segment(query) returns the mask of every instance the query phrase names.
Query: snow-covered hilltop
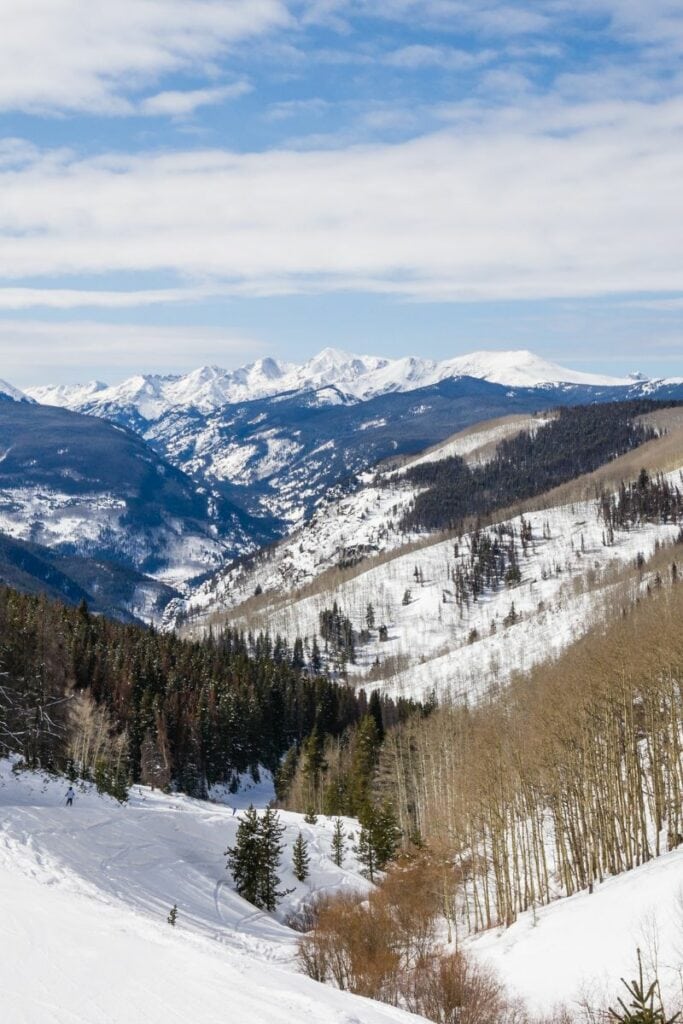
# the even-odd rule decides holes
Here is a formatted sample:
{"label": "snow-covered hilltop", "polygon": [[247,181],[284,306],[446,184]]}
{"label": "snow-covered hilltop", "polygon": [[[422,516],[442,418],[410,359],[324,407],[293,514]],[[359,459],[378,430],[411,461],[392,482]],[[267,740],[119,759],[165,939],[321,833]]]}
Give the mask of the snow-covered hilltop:
{"label": "snow-covered hilltop", "polygon": [[206,415],[226,405],[292,392],[335,388],[347,399],[362,401],[388,393],[410,391],[434,385],[444,380],[468,377],[513,387],[537,387],[552,384],[569,384],[600,387],[625,387],[634,383],[634,379],[602,376],[574,371],[548,361],[527,350],[481,351],[441,361],[411,357],[393,359],[348,353],[327,347],[311,359],[301,365],[265,358],[235,370],[225,370],[215,366],[203,366],[183,376],[139,375],[112,386],[95,381],[82,385],[47,385],[27,389],[27,394],[40,403],[87,412],[113,405],[134,407],[145,420],[155,420],[168,411],[194,409]]}

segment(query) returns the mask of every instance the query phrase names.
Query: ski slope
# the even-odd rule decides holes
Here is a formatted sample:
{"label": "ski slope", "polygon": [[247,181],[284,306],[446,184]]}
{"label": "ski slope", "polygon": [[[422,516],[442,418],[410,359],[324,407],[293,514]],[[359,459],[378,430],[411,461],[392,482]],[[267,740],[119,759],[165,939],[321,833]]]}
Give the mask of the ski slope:
{"label": "ski slope", "polygon": [[[0,765],[0,981],[3,1023],[18,1024],[231,1024],[401,1024],[422,1019],[321,985],[297,973],[294,960],[297,936],[283,921],[316,890],[367,886],[349,853],[348,870],[336,867],[330,859],[332,821],[322,818],[312,827],[296,814],[281,814],[287,829],[281,876],[284,888],[295,890],[282,903],[277,919],[261,912],[235,894],[226,871],[224,850],[234,842],[240,816],[229,807],[135,787],[126,806],[93,792],[79,790],[73,809],[64,807],[65,782],[32,773],[13,774],[7,760]],[[290,870],[290,850],[300,828],[309,842],[311,878],[297,884]],[[175,929],[165,920],[173,903],[179,908]],[[253,794],[256,803],[266,795],[262,788]]]}

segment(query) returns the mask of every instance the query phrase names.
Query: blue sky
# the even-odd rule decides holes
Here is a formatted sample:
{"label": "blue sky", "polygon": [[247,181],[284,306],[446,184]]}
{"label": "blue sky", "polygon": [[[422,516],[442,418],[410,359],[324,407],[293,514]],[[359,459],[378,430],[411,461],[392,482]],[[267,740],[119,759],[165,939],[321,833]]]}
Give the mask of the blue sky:
{"label": "blue sky", "polygon": [[116,0],[5,0],[0,62],[0,375],[21,385],[93,378],[116,380],[138,371],[183,371],[208,361],[231,367],[264,354],[299,361],[327,345],[377,354],[448,356],[479,348],[528,347],[568,365],[617,373],[683,374],[683,71],[683,11],[678,0],[485,0]]}

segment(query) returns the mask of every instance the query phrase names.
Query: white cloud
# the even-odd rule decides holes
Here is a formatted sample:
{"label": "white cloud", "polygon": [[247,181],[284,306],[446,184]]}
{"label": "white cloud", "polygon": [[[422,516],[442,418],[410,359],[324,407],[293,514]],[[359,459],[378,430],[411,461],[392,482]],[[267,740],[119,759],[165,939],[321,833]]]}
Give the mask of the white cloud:
{"label": "white cloud", "polygon": [[330,108],[330,103],[322,98],[313,97],[308,99],[283,101],[271,104],[265,115],[265,119],[271,121],[283,121],[305,115],[321,116]]}
{"label": "white cloud", "polygon": [[291,20],[284,0],[95,0],[3,0],[0,39],[0,109],[18,109],[39,112],[86,110],[106,114],[134,113],[136,104],[130,97],[170,73],[179,71],[207,73],[210,61],[220,58],[231,46],[256,35],[287,26]]}
{"label": "white cloud", "polygon": [[238,154],[214,150],[133,157],[116,155],[87,160],[50,152],[16,169],[0,170],[0,261],[8,285],[28,277],[125,271],[165,272],[241,293],[266,294],[351,288],[426,298],[483,299],[683,290],[683,196],[683,99],[652,105],[614,102],[563,108],[546,104],[473,115],[455,128],[400,144],[320,151]]}
{"label": "white cloud", "polygon": [[236,99],[250,92],[252,87],[247,81],[241,80],[226,86],[192,90],[168,90],[146,98],[139,103],[139,112],[145,115],[156,116],[187,117],[200,107],[217,104],[229,99]]}

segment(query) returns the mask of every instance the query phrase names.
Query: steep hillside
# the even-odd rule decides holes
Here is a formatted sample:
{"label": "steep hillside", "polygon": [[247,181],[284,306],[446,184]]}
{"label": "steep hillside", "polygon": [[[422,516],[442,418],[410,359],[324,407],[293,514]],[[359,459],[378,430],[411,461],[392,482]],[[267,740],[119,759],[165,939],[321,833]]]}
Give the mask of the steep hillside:
{"label": "steep hillside", "polygon": [[29,594],[41,594],[75,605],[84,600],[92,611],[127,621],[161,623],[168,602],[181,598],[178,591],[156,580],[114,562],[59,554],[56,550],[28,542],[16,540],[4,534],[0,534],[0,583]]}
{"label": "steep hillside", "polygon": [[[641,465],[668,471],[669,484],[680,489],[683,464],[683,431],[678,427],[591,474],[541,496],[518,503],[514,514],[503,511],[494,516],[494,525],[457,531],[447,536],[407,532],[400,524],[416,493],[405,473],[389,470],[387,478],[366,478],[360,490],[324,507],[299,534],[256,559],[243,563],[204,587],[188,601],[186,629],[202,631],[208,622],[228,621],[252,629],[267,628],[290,638],[320,636],[322,614],[336,603],[342,616],[348,618],[355,633],[354,657],[343,657],[343,668],[355,682],[380,686],[387,693],[422,696],[434,689],[438,695],[475,696],[565,649],[608,611],[637,562],[649,559],[659,547],[679,539],[680,519],[676,516],[639,521],[626,529],[609,529],[596,496],[600,490],[637,477]],[[499,425],[455,438],[444,447],[450,458],[457,445],[476,466],[479,450],[490,452],[488,437]],[[327,651],[330,666],[339,666],[339,653],[332,644]],[[477,433],[485,443],[480,450],[475,445]]]}
{"label": "steep hillside", "polygon": [[136,434],[105,421],[64,410],[20,402],[0,402],[0,530],[15,539],[29,541],[63,555],[110,561],[174,586],[214,567],[248,545],[244,517],[225,503],[201,493],[194,482],[155,453]]}
{"label": "steep hillside", "polygon": [[464,427],[491,416],[534,411],[539,405],[539,393],[533,389],[510,390],[505,386],[467,378],[445,381],[416,391],[391,393],[359,402],[334,386],[255,399],[236,405],[225,405],[207,415],[196,409],[171,410],[152,421],[138,422],[120,408],[108,408],[106,413],[113,421],[133,427],[167,460],[211,489],[264,519],[274,537],[290,531],[312,512],[320,499],[332,487],[392,455],[418,452]]}
{"label": "steep hillside", "polygon": [[637,977],[637,949],[641,950],[649,977],[657,973],[666,998],[678,1002],[680,997],[680,968],[683,937],[683,915],[680,903],[681,886],[683,882],[683,852],[679,849],[626,873],[607,879],[590,893],[586,891],[523,914],[510,928],[493,930],[466,941],[465,946],[483,963],[493,966],[512,992],[523,999],[534,1011],[549,1013],[561,1002],[575,1009],[584,1004],[593,1008],[616,1004],[617,998],[625,994],[619,979]]}

